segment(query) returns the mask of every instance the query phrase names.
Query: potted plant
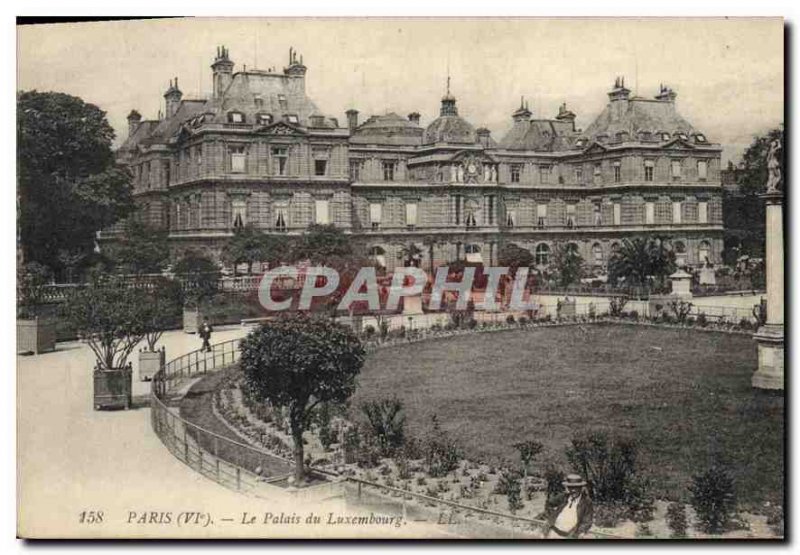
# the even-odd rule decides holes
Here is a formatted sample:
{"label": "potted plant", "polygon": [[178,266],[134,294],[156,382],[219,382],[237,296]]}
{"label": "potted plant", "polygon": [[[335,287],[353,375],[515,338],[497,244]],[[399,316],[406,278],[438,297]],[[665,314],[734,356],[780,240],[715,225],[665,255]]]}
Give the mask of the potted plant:
{"label": "potted plant", "polygon": [[145,337],[148,320],[148,300],[145,291],[131,287],[120,280],[111,278],[96,280],[70,295],[64,306],[64,317],[78,333],[79,337],[86,342],[95,355],[96,361],[93,375],[94,381],[94,408],[129,408],[131,404],[132,366],[128,359],[136,346]]}
{"label": "potted plant", "polygon": [[170,327],[177,321],[180,312],[182,292],[178,283],[165,278],[159,278],[150,289],[145,289],[145,295],[147,299],[144,334],[144,340],[145,346],[139,350],[139,381],[150,381],[165,363],[165,347],[158,349],[157,344],[166,329]]}
{"label": "potted plant", "polygon": [[40,310],[43,303],[50,274],[48,268],[36,262],[31,262],[18,269],[17,283],[18,289],[17,334],[17,352],[38,354],[45,351],[55,350],[56,336],[55,322],[40,317]]}

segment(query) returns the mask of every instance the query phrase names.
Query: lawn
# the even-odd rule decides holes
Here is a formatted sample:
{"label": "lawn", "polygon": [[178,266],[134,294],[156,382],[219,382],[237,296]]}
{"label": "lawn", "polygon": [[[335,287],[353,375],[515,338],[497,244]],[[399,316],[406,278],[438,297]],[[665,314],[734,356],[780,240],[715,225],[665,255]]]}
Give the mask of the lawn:
{"label": "lawn", "polygon": [[370,399],[399,395],[406,408],[409,429],[414,435],[424,431],[435,413],[443,427],[457,436],[470,459],[496,463],[517,460],[512,444],[528,438],[545,443],[545,458],[565,467],[564,450],[573,434],[586,429],[600,429],[633,437],[640,444],[639,457],[641,471],[651,477],[657,496],[666,499],[687,498],[686,487],[693,475],[705,469],[714,460],[723,461],[733,469],[739,501],[746,507],[769,501],[782,501],[784,412],[783,396],[751,389],[750,378],[757,364],[756,346],[748,336],[618,325],[589,325],[469,335],[381,350],[369,356],[361,375],[353,406]]}

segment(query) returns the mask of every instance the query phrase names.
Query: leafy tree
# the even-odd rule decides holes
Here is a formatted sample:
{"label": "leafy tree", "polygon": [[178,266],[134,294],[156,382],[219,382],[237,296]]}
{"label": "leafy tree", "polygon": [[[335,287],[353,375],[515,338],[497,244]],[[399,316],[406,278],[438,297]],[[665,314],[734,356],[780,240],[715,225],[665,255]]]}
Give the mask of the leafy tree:
{"label": "leafy tree", "polygon": [[313,264],[324,264],[330,257],[352,255],[354,251],[350,238],[343,231],[332,224],[312,224],[302,236],[291,252],[291,262],[308,259]]}
{"label": "leafy tree", "polygon": [[519,452],[522,465],[523,477],[526,477],[531,463],[536,456],[543,451],[544,446],[540,442],[533,440],[527,440],[525,441],[514,444],[514,448]]}
{"label": "leafy tree", "polygon": [[582,274],[583,259],[578,252],[577,247],[572,243],[564,244],[560,243],[555,245],[551,257],[551,267],[559,285],[565,287],[578,281]]}
{"label": "leafy tree", "polygon": [[771,142],[776,139],[784,146],[784,130],[781,126],[771,130],[765,135],[756,137],[743,155],[736,169],[736,183],[739,191],[733,192],[725,191],[723,195],[723,217],[725,250],[724,257],[727,264],[733,264],[739,256],[745,255],[762,257],[764,253],[765,243],[765,202],[757,196],[764,193],[768,174],[766,157]]}
{"label": "leafy tree", "polygon": [[108,255],[118,266],[122,272],[136,275],[156,273],[160,273],[167,264],[169,257],[168,233],[154,228],[138,220],[132,219],[126,223],[124,232],[116,244],[111,245],[108,249]]}
{"label": "leafy tree", "polygon": [[299,485],[305,477],[303,433],[308,427],[316,406],[321,403],[344,404],[356,390],[356,379],[363,365],[365,353],[361,343],[350,329],[326,319],[310,317],[302,314],[293,314],[266,324],[250,333],[241,343],[241,365],[248,389],[256,400],[287,411],[294,445],[295,479]]}
{"label": "leafy tree", "polygon": [[408,267],[412,266],[419,267],[422,257],[423,251],[415,243],[410,243],[403,246],[398,254],[398,259],[403,262],[403,266]]}
{"label": "leafy tree", "polygon": [[279,262],[287,257],[289,252],[287,239],[283,236],[268,235],[249,225],[242,228],[237,228],[223,253],[223,258],[225,262],[234,266],[245,262],[248,266],[248,274],[252,274],[252,265],[256,262],[267,262],[274,263]]}
{"label": "leafy tree", "polygon": [[35,318],[38,312],[38,307],[43,303],[46,287],[51,277],[51,271],[45,266],[36,262],[30,262],[17,268],[17,291],[18,317],[25,319],[30,319]]}
{"label": "leafy tree", "polygon": [[626,285],[646,285],[650,277],[652,277],[663,282],[665,278],[674,272],[676,268],[674,252],[666,247],[666,241],[646,238],[636,238],[632,239],[623,239],[621,247],[609,260],[609,282],[616,284],[623,280]]}
{"label": "leafy tree", "polygon": [[498,253],[498,262],[501,267],[509,267],[510,275],[515,276],[518,268],[525,267],[530,267],[534,265],[534,257],[531,252],[512,243],[509,243],[501,248]]}
{"label": "leafy tree", "polygon": [[187,302],[197,305],[209,300],[214,296],[218,289],[220,277],[220,271],[216,263],[200,252],[190,250],[174,263],[172,270],[176,278],[182,283]]}
{"label": "leafy tree", "polygon": [[17,94],[17,123],[19,222],[24,260],[40,262],[60,274],[65,270],[65,253],[80,261],[82,256],[93,252],[95,232],[107,227],[128,215],[133,207],[129,174],[126,169],[115,167],[112,146],[114,133],[101,109],[76,97],[61,93],[29,91]]}
{"label": "leafy tree", "polygon": [[95,281],[71,294],[63,306],[63,316],[70,325],[89,346],[95,355],[99,366],[104,369],[117,369],[126,366],[128,358],[136,346],[144,337],[147,331],[148,313],[148,300],[143,290],[132,287],[120,280],[113,278]]}
{"label": "leafy tree", "polygon": [[155,351],[157,343],[163,334],[178,318],[183,304],[182,291],[180,284],[167,278],[160,278],[150,287],[143,290],[145,303],[144,339],[150,351]]}

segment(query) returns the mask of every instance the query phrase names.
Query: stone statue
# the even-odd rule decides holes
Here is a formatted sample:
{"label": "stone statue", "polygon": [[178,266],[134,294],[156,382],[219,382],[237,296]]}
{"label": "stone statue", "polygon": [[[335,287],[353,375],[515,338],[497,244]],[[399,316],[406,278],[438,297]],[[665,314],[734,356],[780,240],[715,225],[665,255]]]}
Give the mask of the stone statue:
{"label": "stone statue", "polygon": [[778,139],[773,139],[770,144],[767,156],[767,161],[768,179],[766,187],[766,193],[772,193],[781,192],[783,188],[782,181],[782,147]]}
{"label": "stone statue", "polygon": [[460,182],[464,182],[464,169],[463,165],[458,165],[457,172],[457,181]]}

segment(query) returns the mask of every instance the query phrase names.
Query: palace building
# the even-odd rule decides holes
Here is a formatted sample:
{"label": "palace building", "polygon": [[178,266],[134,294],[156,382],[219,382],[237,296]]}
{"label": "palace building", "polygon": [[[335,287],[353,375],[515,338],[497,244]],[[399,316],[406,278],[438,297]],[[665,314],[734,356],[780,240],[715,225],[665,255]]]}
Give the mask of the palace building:
{"label": "palace building", "polygon": [[680,263],[691,267],[720,262],[723,229],[720,148],[677,113],[675,91],[662,85],[653,98],[634,96],[619,77],[608,94],[608,105],[585,130],[576,129],[575,116],[564,103],[552,118],[532,113],[524,102],[511,114],[512,128],[501,138],[469,122],[480,114],[460,114],[449,84],[436,118],[424,126],[419,113],[373,115],[360,122],[356,109],[347,110],[345,122],[321,113],[305,89],[307,66],[293,49],[283,71],[247,69],[235,72],[228,50],[220,46],[212,65],[214,94],[208,99],[184,99],[176,78],[165,93],[166,112],[156,120],[144,120],[134,109],[128,117],[129,135],[118,151],[118,160],[131,168],[139,217],[151,225],[167,230],[175,252],[198,247],[217,256],[237,227],[251,225],[267,233],[300,234],[312,223],[336,224],[387,270],[403,263],[400,252],[413,243],[420,249],[422,266],[436,265],[459,259],[496,265],[499,247],[510,242],[531,251],[538,265],[546,265],[556,243],[574,244],[590,270],[601,272],[623,239],[644,236],[666,240]]}

